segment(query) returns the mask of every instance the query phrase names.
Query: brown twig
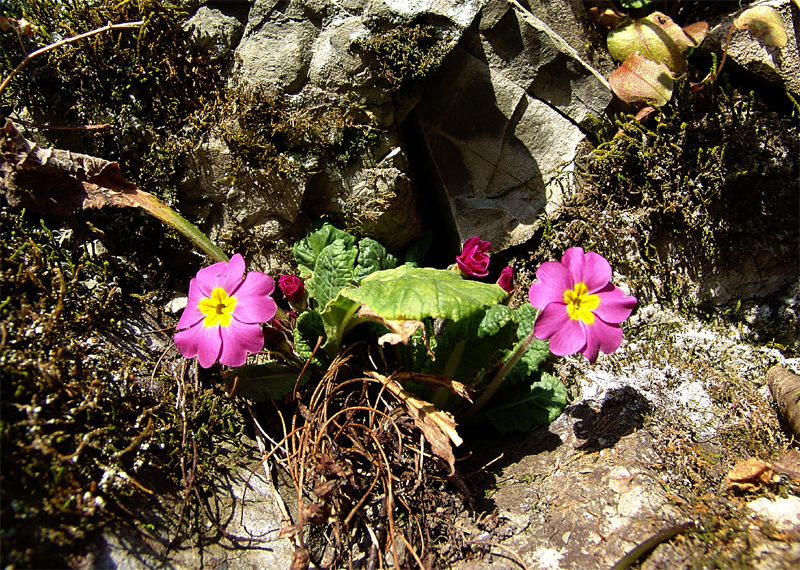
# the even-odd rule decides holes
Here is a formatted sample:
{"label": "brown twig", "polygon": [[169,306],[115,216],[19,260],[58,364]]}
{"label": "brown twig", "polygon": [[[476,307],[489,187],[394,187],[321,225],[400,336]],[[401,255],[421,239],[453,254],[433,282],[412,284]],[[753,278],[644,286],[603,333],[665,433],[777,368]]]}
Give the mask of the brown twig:
{"label": "brown twig", "polygon": [[145,23],[142,21],[129,22],[118,24],[108,24],[99,28],[48,45],[28,54],[8,76],[3,81],[0,85],[0,95],[3,92],[13,76],[21,70],[26,65],[36,57],[53,49],[114,29],[123,29],[139,27]]}

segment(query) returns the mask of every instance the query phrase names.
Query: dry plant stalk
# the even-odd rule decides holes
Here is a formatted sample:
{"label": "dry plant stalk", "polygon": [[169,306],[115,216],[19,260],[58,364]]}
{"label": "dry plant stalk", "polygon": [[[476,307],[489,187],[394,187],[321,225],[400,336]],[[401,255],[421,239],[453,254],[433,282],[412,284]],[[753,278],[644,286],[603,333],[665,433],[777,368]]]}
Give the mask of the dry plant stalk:
{"label": "dry plant stalk", "polygon": [[[297,501],[296,519],[283,528],[281,534],[293,541],[295,549],[291,570],[302,570],[312,562],[329,567],[338,567],[350,560],[354,548],[366,536],[372,541],[366,553],[367,567],[376,569],[389,556],[397,567],[429,568],[424,515],[414,508],[421,501],[428,476],[441,480],[448,478],[449,466],[424,450],[424,438],[415,413],[396,382],[382,377],[353,377],[348,364],[349,355],[336,358],[321,381],[304,394],[295,394],[290,418],[286,418],[277,404],[283,438],[273,443],[267,456],[274,466],[285,471],[291,478]],[[313,560],[305,535],[312,528],[323,531],[332,547],[324,560]],[[398,523],[397,514],[403,512],[403,524]]]}

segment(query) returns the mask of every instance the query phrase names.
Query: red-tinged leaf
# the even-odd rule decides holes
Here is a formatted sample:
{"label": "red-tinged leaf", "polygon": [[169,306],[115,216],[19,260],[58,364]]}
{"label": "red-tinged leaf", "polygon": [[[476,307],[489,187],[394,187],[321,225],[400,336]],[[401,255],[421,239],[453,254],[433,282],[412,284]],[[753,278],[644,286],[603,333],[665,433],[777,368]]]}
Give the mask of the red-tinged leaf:
{"label": "red-tinged leaf", "polygon": [[708,29],[708,22],[697,22],[682,29],[685,35],[691,39],[694,45],[690,47],[695,47],[701,43],[706,37]]}
{"label": "red-tinged leaf", "polygon": [[631,54],[638,52],[643,56],[652,61],[665,64],[673,71],[678,71],[684,67],[687,49],[698,46],[697,36],[701,40],[700,28],[689,27],[691,34],[688,34],[670,18],[661,12],[654,12],[648,16],[621,28],[609,32],[607,39],[608,49],[614,59],[621,61],[627,60]]}
{"label": "red-tinged leaf", "polygon": [[739,29],[746,29],[753,35],[768,45],[782,48],[786,46],[788,40],[786,31],[780,13],[772,7],[766,6],[755,6],[744,11],[739,17],[734,19],[734,25]]}
{"label": "red-tinged leaf", "polygon": [[668,68],[665,64],[657,63],[643,57],[635,51],[625,61],[621,66],[610,75],[608,80],[614,93],[625,102],[632,104],[645,104],[660,107],[667,103],[671,97],[674,86],[674,81]]}

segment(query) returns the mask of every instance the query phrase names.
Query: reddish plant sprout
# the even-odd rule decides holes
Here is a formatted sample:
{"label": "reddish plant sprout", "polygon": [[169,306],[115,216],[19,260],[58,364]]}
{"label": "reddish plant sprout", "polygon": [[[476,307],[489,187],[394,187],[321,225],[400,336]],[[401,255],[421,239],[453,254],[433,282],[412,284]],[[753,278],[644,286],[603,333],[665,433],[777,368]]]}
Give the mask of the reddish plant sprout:
{"label": "reddish plant sprout", "polygon": [[457,266],[463,275],[469,277],[483,277],[488,276],[489,256],[486,252],[490,249],[492,243],[480,240],[478,236],[473,236],[465,241],[461,254],[456,257]]}
{"label": "reddish plant sprout", "polygon": [[243,365],[249,353],[258,353],[264,346],[261,324],[272,319],[276,315],[277,305],[271,295],[274,290],[274,280],[262,272],[250,271],[245,278],[245,262],[240,254],[235,254],[229,262],[220,262],[200,270],[190,283],[187,306],[180,317],[174,341],[180,353],[187,358],[197,357],[201,367],[208,368],[217,361],[226,366],[235,367]]}
{"label": "reddish plant sprout", "polygon": [[581,247],[573,247],[564,252],[561,262],[545,262],[538,268],[535,281],[529,289],[529,298],[532,305],[541,310],[534,325],[534,335],[541,340],[549,340],[550,351],[555,355],[562,356],[579,352],[591,362],[595,362],[600,351],[609,354],[619,348],[623,335],[620,324],[629,317],[637,302],[635,297],[629,296],[610,282],[612,271],[609,262],[599,254],[592,252],[585,253]]}
{"label": "reddish plant sprout", "polygon": [[512,266],[508,266],[502,270],[500,277],[497,284],[509,294],[513,291],[514,287],[514,272]]}

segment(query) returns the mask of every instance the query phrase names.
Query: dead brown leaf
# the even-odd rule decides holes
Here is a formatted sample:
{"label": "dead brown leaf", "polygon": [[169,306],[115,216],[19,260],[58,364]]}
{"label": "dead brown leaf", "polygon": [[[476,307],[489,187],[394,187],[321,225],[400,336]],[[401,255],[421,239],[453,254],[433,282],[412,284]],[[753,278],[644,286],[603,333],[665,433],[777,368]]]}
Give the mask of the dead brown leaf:
{"label": "dead brown leaf", "polygon": [[756,458],[749,458],[736,464],[725,477],[724,488],[742,491],[752,491],[757,489],[762,485],[779,482],[780,478],[773,470],[773,466],[771,464]]}
{"label": "dead brown leaf", "polygon": [[376,372],[367,372],[369,376],[378,380],[386,386],[387,390],[403,402],[417,425],[423,433],[430,446],[433,453],[447,462],[450,468],[451,476],[455,471],[454,467],[455,459],[452,449],[451,443],[459,447],[463,441],[456,431],[456,423],[452,414],[437,409],[433,404],[420,399],[410,392],[402,388],[400,384],[392,378],[388,378]]}

